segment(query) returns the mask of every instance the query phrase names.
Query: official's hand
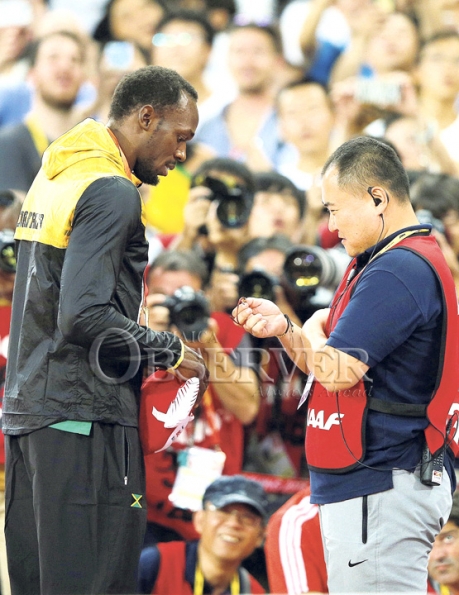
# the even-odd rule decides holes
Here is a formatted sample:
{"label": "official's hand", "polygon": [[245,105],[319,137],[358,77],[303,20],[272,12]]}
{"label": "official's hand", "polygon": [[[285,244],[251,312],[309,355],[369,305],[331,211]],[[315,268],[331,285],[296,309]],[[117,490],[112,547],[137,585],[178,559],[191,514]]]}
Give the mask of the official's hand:
{"label": "official's hand", "polygon": [[322,348],[325,344],[327,339],[327,335],[325,331],[326,326],[329,316],[330,308],[325,308],[316,311],[304,324],[301,331],[302,335],[310,345],[313,350],[316,351]]}
{"label": "official's hand", "polygon": [[185,381],[193,377],[197,377],[199,380],[199,388],[198,397],[196,404],[200,402],[202,396],[207,388],[209,381],[209,372],[201,355],[197,352],[185,345],[184,348],[184,357],[181,363],[174,371],[174,372],[181,381]]}
{"label": "official's hand", "polygon": [[269,300],[249,297],[247,298],[241,298],[237,306],[233,309],[232,314],[234,322],[241,326],[248,332],[254,336],[262,338],[277,336],[284,334],[287,327],[287,323],[286,319],[278,306]]}

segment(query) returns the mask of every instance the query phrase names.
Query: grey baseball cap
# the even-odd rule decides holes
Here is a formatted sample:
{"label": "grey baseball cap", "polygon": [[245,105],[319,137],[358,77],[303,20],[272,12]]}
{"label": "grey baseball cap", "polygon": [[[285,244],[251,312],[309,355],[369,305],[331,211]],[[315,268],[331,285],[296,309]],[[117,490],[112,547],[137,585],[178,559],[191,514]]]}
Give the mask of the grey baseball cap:
{"label": "grey baseball cap", "polygon": [[206,490],[203,497],[203,504],[210,501],[216,508],[221,508],[229,504],[240,503],[249,505],[257,511],[265,522],[268,517],[268,499],[265,490],[259,482],[250,479],[241,475],[234,475],[230,476],[221,476],[209,485]]}

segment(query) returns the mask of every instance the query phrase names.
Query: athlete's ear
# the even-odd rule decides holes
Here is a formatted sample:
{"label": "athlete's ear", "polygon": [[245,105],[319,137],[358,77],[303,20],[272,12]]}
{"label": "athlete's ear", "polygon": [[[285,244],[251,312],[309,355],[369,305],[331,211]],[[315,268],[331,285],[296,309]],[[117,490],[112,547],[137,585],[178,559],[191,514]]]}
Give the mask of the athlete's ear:
{"label": "athlete's ear", "polygon": [[155,130],[160,120],[159,114],[157,112],[151,105],[144,105],[139,109],[138,114],[138,120],[140,125],[142,129],[147,130]]}

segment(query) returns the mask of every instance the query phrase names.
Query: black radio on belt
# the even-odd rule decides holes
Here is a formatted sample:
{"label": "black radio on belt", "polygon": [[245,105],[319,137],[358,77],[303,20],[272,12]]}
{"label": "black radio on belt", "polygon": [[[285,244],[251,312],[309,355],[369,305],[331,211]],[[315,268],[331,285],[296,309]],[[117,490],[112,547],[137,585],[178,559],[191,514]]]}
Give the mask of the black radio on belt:
{"label": "black radio on belt", "polygon": [[420,478],[422,484],[433,487],[440,485],[442,480],[444,461],[444,454],[445,448],[443,447],[440,452],[433,458],[427,445],[425,444],[422,455]]}

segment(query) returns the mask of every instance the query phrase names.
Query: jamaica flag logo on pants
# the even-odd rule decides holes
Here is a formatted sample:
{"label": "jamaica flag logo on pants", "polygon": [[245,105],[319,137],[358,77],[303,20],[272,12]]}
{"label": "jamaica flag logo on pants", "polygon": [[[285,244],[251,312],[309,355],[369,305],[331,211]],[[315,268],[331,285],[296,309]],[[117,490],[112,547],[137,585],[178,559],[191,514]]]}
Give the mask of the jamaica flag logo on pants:
{"label": "jamaica flag logo on pants", "polygon": [[140,502],[142,495],[136,494],[131,494],[133,498],[133,502],[131,505],[131,507],[138,508],[142,508],[142,504]]}

